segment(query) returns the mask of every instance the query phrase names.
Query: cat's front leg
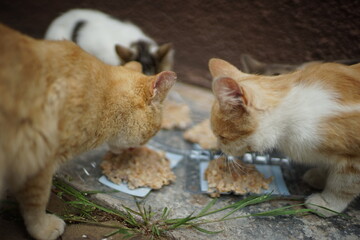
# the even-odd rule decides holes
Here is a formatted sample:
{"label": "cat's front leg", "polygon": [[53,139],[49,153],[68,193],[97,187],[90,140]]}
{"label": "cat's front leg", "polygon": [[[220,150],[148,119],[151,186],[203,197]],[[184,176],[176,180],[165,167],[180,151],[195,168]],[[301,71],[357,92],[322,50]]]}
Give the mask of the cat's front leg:
{"label": "cat's front leg", "polygon": [[321,214],[328,217],[331,216],[336,215],[336,213],[327,210],[320,207],[324,207],[338,212],[344,211],[349,204],[354,198],[360,194],[360,164],[351,163],[347,162],[329,169],[328,174],[326,185],[324,190],[320,193],[313,194],[308,197],[306,201],[306,206],[317,211]]}
{"label": "cat's front leg", "polygon": [[325,188],[328,172],[329,171],[325,168],[317,167],[316,168],[312,168],[310,169],[304,174],[303,179],[304,181],[312,187],[317,189],[322,190]]}
{"label": "cat's front leg", "polygon": [[40,170],[37,174],[29,179],[21,190],[16,193],[16,197],[20,205],[20,207],[25,223],[27,229],[30,235],[36,239],[43,240],[57,239],[64,231],[65,225],[64,221],[58,217],[54,215],[46,213],[46,208],[49,198],[54,168],[53,164],[49,164],[44,168]]}

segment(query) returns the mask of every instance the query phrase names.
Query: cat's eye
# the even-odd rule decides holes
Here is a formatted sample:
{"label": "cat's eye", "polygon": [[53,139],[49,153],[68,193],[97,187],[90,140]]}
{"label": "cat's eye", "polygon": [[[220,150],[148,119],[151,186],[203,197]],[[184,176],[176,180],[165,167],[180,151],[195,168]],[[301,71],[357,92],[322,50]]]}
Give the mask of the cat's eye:
{"label": "cat's eye", "polygon": [[224,136],[220,135],[218,135],[219,139],[222,141],[226,139]]}

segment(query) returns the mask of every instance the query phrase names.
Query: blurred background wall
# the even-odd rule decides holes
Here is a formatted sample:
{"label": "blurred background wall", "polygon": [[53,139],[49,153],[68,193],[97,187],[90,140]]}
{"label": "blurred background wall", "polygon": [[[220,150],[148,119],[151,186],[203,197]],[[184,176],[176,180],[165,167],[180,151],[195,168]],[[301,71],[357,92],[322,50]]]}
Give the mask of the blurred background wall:
{"label": "blurred background wall", "polygon": [[303,1],[299,0],[243,0],[239,1],[231,0],[179,0],[175,1],[153,0],[67,0],[57,1],[35,0],[0,0],[0,22],[34,37],[42,38],[49,23],[61,13],[73,8],[91,8],[100,10],[122,20],[130,20],[142,28],[145,32],[159,43],[173,42],[176,50],[175,70],[178,74],[179,81],[189,82],[206,87],[210,87],[210,76],[207,69],[208,58],[216,57],[231,61],[235,66],[240,66],[240,54],[245,53],[250,54],[259,60],[271,63],[299,63],[312,60],[333,60],[355,58],[360,58],[360,1],[354,0]]}

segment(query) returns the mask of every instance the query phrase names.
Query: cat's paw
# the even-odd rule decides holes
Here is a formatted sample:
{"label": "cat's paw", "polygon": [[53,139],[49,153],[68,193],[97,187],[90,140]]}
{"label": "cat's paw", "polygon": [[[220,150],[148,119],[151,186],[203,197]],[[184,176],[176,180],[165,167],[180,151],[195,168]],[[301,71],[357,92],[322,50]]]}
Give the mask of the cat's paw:
{"label": "cat's paw", "polygon": [[327,176],[326,171],[322,169],[318,168],[311,168],[313,169],[309,169],[305,174],[304,173],[303,180],[312,187],[320,190],[325,188]]}
{"label": "cat's paw", "polygon": [[38,221],[27,226],[28,231],[33,238],[40,240],[54,240],[58,238],[64,231],[65,227],[65,223],[63,220],[56,216],[51,214],[46,214]]}
{"label": "cat's paw", "polygon": [[[305,202],[305,206],[308,208],[313,209],[322,216],[329,217],[336,215],[337,215],[337,213],[341,212],[346,208],[347,204],[330,198],[324,198],[322,194],[320,193],[317,193],[310,195]],[[331,211],[327,210],[328,209],[332,210],[334,211]],[[323,208],[328,208],[326,209]]]}

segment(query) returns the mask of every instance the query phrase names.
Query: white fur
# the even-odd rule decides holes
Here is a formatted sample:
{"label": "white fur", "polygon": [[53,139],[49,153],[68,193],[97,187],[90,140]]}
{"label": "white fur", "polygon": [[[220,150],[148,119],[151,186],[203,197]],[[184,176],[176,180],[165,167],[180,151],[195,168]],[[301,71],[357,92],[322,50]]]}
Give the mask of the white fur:
{"label": "white fur", "polygon": [[322,156],[319,156],[313,151],[322,141],[319,131],[319,124],[327,117],[345,112],[360,111],[360,106],[342,106],[336,103],[336,93],[325,90],[322,86],[316,85],[308,86],[298,85],[293,88],[283,100],[281,104],[274,109],[267,111],[259,120],[259,127],[256,132],[246,140],[252,148],[258,151],[264,151],[274,148],[278,148],[291,157],[299,161],[305,161],[315,157],[320,161]]}
{"label": "white fur", "polygon": [[131,23],[117,20],[106,14],[99,11],[87,9],[73,9],[56,18],[49,26],[45,35],[45,39],[52,40],[71,40],[71,36],[75,25],[78,21],[85,20],[85,24],[78,33],[77,44],[86,51],[108,64],[113,65],[119,65],[121,60],[116,53],[114,45],[119,44],[124,47],[130,48],[130,45],[134,42],[141,40],[149,42],[151,45],[151,50],[153,53],[157,49],[157,45],[153,40],[143,33],[142,29]]}
{"label": "white fur", "polygon": [[223,86],[222,89],[219,90],[219,100],[224,103],[235,106],[239,104],[240,101],[241,103],[241,99],[238,98],[240,97],[235,97],[234,94],[236,91],[232,89],[225,86]]}

